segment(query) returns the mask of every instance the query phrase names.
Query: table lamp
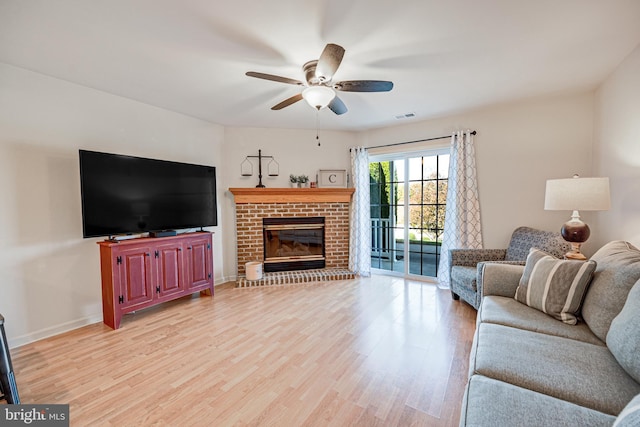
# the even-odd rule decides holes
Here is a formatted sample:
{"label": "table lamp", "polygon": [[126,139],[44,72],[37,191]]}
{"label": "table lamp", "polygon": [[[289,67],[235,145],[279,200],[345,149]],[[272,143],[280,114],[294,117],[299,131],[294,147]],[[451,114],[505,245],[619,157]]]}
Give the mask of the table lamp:
{"label": "table lamp", "polygon": [[580,178],[577,174],[572,178],[547,180],[545,195],[545,210],[567,210],[572,211],[571,219],[562,226],[561,233],[564,239],[571,244],[572,250],[565,255],[566,259],[586,260],[585,256],[580,252],[580,246],[590,237],[590,228],[580,219],[579,210],[597,211],[610,209],[609,178],[600,177]]}

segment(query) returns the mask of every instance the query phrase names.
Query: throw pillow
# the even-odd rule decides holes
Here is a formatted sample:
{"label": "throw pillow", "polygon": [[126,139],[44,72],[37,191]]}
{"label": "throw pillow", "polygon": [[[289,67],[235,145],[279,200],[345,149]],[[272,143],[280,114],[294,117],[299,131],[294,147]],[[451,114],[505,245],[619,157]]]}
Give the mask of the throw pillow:
{"label": "throw pillow", "polygon": [[636,395],[629,403],[618,416],[616,420],[613,425],[613,427],[637,427],[640,423],[640,395]]}
{"label": "throw pillow", "polygon": [[540,250],[532,247],[527,258],[523,274],[516,291],[515,300],[548,314],[557,319],[571,325],[575,325],[583,298],[596,266],[595,261],[588,261],[564,260],[558,259]]}

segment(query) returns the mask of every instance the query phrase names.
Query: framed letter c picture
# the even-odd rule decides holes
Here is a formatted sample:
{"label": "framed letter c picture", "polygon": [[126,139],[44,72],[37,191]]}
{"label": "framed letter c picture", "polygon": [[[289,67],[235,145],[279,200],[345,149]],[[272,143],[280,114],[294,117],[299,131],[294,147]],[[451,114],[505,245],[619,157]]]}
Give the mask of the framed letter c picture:
{"label": "framed letter c picture", "polygon": [[346,170],[318,170],[318,186],[322,188],[323,187],[347,187]]}

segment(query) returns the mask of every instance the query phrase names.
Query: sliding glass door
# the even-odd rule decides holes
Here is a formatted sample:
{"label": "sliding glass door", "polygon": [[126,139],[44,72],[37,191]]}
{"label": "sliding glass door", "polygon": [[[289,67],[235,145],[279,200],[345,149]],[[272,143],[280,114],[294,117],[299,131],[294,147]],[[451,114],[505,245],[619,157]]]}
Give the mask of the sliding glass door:
{"label": "sliding glass door", "polygon": [[372,268],[394,272],[407,276],[416,276],[437,277],[446,201],[449,158],[448,149],[415,154],[397,154],[390,156],[372,156],[370,160],[370,174],[372,261]]}

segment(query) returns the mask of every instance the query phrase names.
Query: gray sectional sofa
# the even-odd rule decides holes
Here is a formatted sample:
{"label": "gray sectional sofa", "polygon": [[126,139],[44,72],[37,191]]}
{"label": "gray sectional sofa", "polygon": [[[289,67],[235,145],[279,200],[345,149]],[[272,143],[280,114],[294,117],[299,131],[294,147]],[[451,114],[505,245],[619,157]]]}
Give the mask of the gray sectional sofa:
{"label": "gray sectional sofa", "polygon": [[[532,288],[533,275],[540,275],[543,268],[527,261],[527,266],[492,263],[484,263],[482,297],[470,359],[469,378],[463,402],[460,426],[613,426],[640,426],[640,250],[623,241],[613,241],[601,248],[592,258],[595,270],[589,271],[590,266],[579,267],[586,277],[584,297],[580,294],[578,279],[572,280],[566,291],[582,305],[575,311],[577,323],[572,326],[570,317],[555,318],[544,311],[554,303],[549,286],[555,286],[550,278],[541,297],[547,299],[542,308],[535,308],[535,289],[516,301],[516,289],[527,284]],[[555,262],[548,257],[544,261],[551,265]],[[558,277],[556,267],[549,267]],[[561,309],[569,307],[568,302]]]}

